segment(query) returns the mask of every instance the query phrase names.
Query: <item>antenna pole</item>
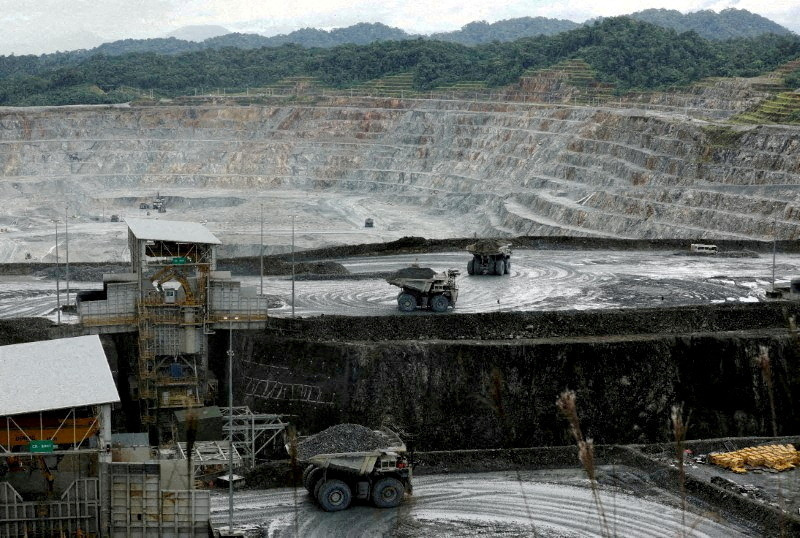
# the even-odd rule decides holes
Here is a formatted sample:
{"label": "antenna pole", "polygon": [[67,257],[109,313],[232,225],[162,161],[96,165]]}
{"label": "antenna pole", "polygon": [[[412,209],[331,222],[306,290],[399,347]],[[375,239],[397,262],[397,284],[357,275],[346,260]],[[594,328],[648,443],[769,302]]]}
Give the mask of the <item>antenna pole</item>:
{"label": "antenna pole", "polygon": [[57,312],[57,322],[60,326],[61,320],[60,288],[59,267],[58,235],[57,222],[55,219],[55,245],[56,267],[56,278]]}

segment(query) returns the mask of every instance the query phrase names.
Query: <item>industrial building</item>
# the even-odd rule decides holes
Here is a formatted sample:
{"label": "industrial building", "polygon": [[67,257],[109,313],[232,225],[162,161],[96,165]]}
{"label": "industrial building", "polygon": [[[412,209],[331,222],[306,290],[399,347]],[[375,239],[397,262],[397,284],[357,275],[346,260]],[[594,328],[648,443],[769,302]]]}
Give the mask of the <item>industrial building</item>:
{"label": "industrial building", "polygon": [[78,532],[99,533],[101,524],[101,481],[100,464],[111,462],[111,406],[120,399],[102,346],[97,336],[79,337],[4,346],[0,347],[0,500],[0,537],[50,535],[64,532],[74,537]]}
{"label": "industrial building", "polygon": [[[103,289],[78,293],[77,308],[82,336],[0,347],[0,537],[46,535],[146,536],[207,536],[210,505],[209,491],[195,490],[195,480],[223,470],[233,459],[234,466],[252,465],[269,444],[274,444],[286,425],[281,415],[255,415],[248,407],[202,409],[216,400],[220,388],[209,361],[228,361],[225,355],[209,357],[209,336],[222,329],[229,338],[235,329],[256,329],[266,327],[268,299],[234,281],[228,271],[216,271],[216,248],[221,242],[202,225],[188,222],[127,218],[130,265],[128,272],[103,275]],[[116,358],[126,361],[120,372],[129,372],[127,379],[115,380],[102,344],[108,334],[134,334],[135,349]],[[112,406],[121,402],[137,412],[142,434],[111,435]],[[212,431],[189,443],[179,429],[191,409],[191,418],[214,414]],[[129,388],[121,398],[117,386]]]}
{"label": "industrial building", "polygon": [[111,431],[112,406],[120,400],[108,361],[99,337],[92,335],[4,346],[0,347],[0,524],[0,538],[32,536],[200,536],[208,533],[209,492],[194,490],[185,457],[166,460],[154,459],[148,447],[143,451],[114,447]]}
{"label": "industrial building", "polygon": [[218,390],[218,382],[209,367],[208,336],[218,329],[245,328],[249,329],[264,328],[267,317],[267,298],[256,295],[256,289],[243,289],[238,281],[232,280],[229,271],[216,271],[216,247],[222,242],[202,225],[191,222],[128,218],[128,245],[131,255],[130,272],[104,275],[103,290],[79,293],[77,306],[80,321],[86,333],[97,334],[136,332],[138,340],[137,364],[131,365],[131,399],[138,401],[141,423],[159,441],[169,436],[174,411],[213,403]]}

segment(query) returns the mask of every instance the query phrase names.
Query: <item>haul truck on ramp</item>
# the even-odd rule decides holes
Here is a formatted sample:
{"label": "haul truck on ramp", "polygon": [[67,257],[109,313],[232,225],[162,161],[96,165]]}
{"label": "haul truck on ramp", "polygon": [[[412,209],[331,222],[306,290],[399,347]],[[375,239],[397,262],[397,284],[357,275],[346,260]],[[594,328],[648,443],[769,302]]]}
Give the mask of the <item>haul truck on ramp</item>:
{"label": "haul truck on ramp", "polygon": [[405,457],[406,447],[398,435],[387,429],[368,432],[382,447],[369,450],[316,454],[309,456],[298,455],[299,460],[309,463],[303,473],[303,485],[325,511],[340,511],[349,507],[353,499],[369,500],[375,506],[381,508],[391,508],[400,505],[406,491],[411,492],[411,481],[412,471],[410,463]]}

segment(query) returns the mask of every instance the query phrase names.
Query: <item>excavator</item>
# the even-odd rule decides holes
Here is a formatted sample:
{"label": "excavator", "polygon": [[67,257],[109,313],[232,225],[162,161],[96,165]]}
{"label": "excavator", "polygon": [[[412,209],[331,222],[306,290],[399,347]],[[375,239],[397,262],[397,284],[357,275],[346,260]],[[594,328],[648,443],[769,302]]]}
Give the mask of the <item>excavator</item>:
{"label": "excavator", "polygon": [[195,298],[190,284],[185,276],[178,270],[174,266],[168,265],[157,271],[154,275],[150,277],[151,282],[155,285],[164,298],[164,303],[175,303],[177,298],[177,290],[171,289],[164,290],[162,286],[165,282],[172,280],[177,281],[182,287],[185,292],[185,303],[194,303]]}

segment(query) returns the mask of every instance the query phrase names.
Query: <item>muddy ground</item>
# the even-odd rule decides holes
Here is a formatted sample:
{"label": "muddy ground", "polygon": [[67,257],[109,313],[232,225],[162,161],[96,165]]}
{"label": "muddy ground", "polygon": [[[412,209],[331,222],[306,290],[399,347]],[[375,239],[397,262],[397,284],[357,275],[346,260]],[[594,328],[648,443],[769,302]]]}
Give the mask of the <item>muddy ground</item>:
{"label": "muddy ground", "polygon": [[[598,469],[601,483],[597,499],[580,469],[553,469],[464,474],[439,474],[416,477],[413,492],[398,508],[381,510],[360,501],[344,512],[328,513],[321,510],[303,487],[238,491],[235,495],[234,525],[252,536],[284,537],[333,535],[359,537],[387,536],[409,538],[433,536],[507,536],[516,537],[539,536],[547,538],[563,537],[610,536],[648,537],[684,535],[718,537],[760,536],[760,529],[724,510],[705,511],[701,502],[690,502],[685,511],[681,509],[680,498],[634,468],[605,466]],[[227,525],[227,496],[220,492],[212,494],[212,523],[218,528]]]}

